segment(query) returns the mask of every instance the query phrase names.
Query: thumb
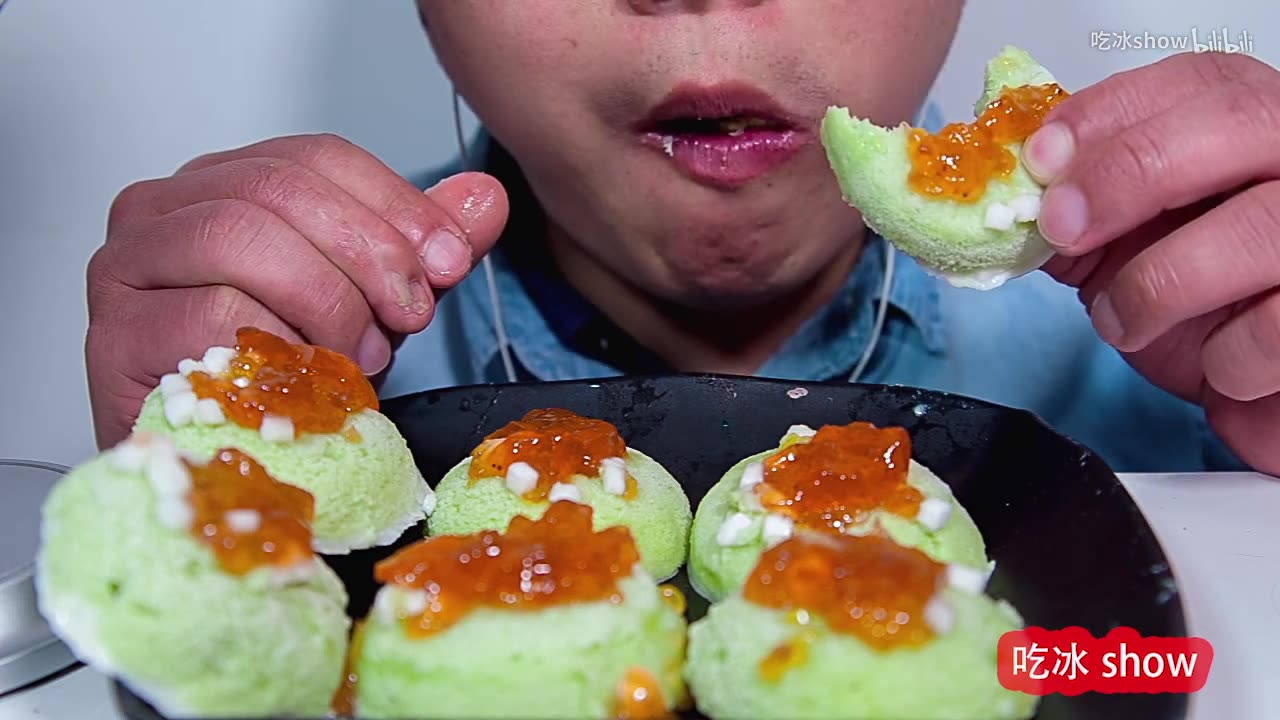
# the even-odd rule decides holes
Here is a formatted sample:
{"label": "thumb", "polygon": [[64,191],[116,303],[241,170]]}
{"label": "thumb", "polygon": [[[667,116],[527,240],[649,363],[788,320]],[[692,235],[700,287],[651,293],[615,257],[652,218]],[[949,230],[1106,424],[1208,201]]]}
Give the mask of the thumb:
{"label": "thumb", "polygon": [[457,285],[495,244],[507,222],[509,211],[508,197],[502,185],[493,177],[482,173],[469,172],[450,176],[426,191],[425,196],[435,207],[439,227],[424,238],[422,247],[416,249],[432,285],[438,291]]}

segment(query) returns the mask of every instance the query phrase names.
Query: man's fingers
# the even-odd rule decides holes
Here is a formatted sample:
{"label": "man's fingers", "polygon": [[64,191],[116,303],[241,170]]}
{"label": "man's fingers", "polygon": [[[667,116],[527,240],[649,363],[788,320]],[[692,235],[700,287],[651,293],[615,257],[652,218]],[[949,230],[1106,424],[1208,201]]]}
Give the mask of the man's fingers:
{"label": "man's fingers", "polygon": [[1094,304],[1095,322],[1105,341],[1124,351],[1140,350],[1174,326],[1217,309],[1239,303],[1280,284],[1280,185],[1280,181],[1260,185],[1229,199],[1207,213],[1148,246],[1120,268]]}
{"label": "man's fingers", "polygon": [[[105,263],[119,282],[139,290],[227,285],[235,287],[265,305],[290,326],[299,330],[310,343],[326,346],[356,359],[366,373],[377,373],[386,366],[388,351],[366,346],[366,357],[360,357],[361,341],[369,331],[380,331],[362,292],[318,250],[280,217],[256,205],[240,200],[214,200],[187,206],[138,227],[129,237],[107,245],[102,252],[120,259]],[[145,255],[146,262],[130,262],[127,258]]]}
{"label": "man's fingers", "polygon": [[491,250],[505,227],[509,212],[508,198],[504,189],[496,179],[481,173],[464,173],[447,178],[425,193],[425,197],[434,205],[435,211],[449,219],[439,224],[439,230],[425,238],[421,251],[422,261],[436,287],[451,287],[460,282],[476,263]]}
{"label": "man's fingers", "polygon": [[1092,86],[1082,89],[1064,100],[1047,115],[1044,128],[1029,139],[1024,150],[1024,159],[1032,173],[1044,182],[1051,181],[1069,166],[1075,149],[1087,149],[1096,143],[1175,107],[1197,100],[1231,86],[1246,85],[1267,77],[1274,72],[1269,66],[1244,54],[1202,53],[1182,53],[1156,63],[1113,75]]}
{"label": "man's fingers", "polygon": [[[252,158],[231,161],[184,173],[168,179],[143,183],[129,191],[137,197],[130,202],[162,215],[199,203],[232,200],[259,206],[276,215],[293,228],[357,286],[382,324],[395,332],[412,333],[424,329],[430,320],[434,302],[427,276],[408,242],[397,230],[340,187],[310,168],[289,160]],[[214,242],[227,242],[225,233],[210,236]]]}
{"label": "man's fingers", "polygon": [[1217,392],[1226,397],[1243,402],[1252,401],[1280,392],[1280,364],[1276,360],[1280,355],[1280,292],[1273,291],[1262,298],[1242,307],[1241,311],[1226,320],[1210,334],[1203,345],[1201,355],[1206,381]]}
{"label": "man's fingers", "polygon": [[1090,252],[1168,210],[1183,207],[1198,200],[1230,191],[1249,182],[1280,176],[1280,148],[1272,141],[1280,131],[1280,93],[1253,93],[1239,87],[1227,87],[1133,125],[1088,147],[1045,192],[1039,224],[1043,235],[1064,254],[1078,255]]}
{"label": "man's fingers", "polygon": [[230,162],[252,158],[279,158],[298,163],[325,176],[381,217],[407,239],[427,273],[433,287],[447,288],[457,284],[495,243],[508,218],[508,198],[498,180],[482,173],[463,173],[447,178],[425,194],[365,150],[339,137],[325,134],[285,137],[200,157],[183,166],[179,173],[193,172]]}

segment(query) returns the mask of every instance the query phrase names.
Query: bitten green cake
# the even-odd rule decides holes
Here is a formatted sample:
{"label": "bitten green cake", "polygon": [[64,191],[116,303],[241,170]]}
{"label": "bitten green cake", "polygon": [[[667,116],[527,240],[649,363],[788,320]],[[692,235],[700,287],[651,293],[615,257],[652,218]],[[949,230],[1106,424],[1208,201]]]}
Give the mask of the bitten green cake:
{"label": "bitten green cake", "polygon": [[877,428],[865,422],[842,426],[826,426],[816,431],[804,425],[791,426],[776,448],[745,458],[727,472],[701,501],[692,525],[689,565],[690,580],[701,595],[714,601],[725,597],[741,586],[765,549],[790,537],[799,528],[846,534],[865,534],[880,527],[901,544],[917,547],[938,560],[985,568],[988,564],[984,541],[975,524],[944,482],[911,457],[910,436],[901,428]]}
{"label": "bitten green cake", "polygon": [[803,532],[765,552],[743,589],[714,607],[690,628],[686,677],[699,710],[714,720],[761,718],[914,718],[922,720],[951,718],[1024,719],[1035,713],[1036,697],[1004,689],[997,680],[997,646],[1002,633],[1020,629],[1023,622],[1012,607],[984,596],[985,574],[977,569],[936,563],[919,551],[905,548],[880,535],[860,537]]}
{"label": "bitten green cake", "polygon": [[315,498],[314,544],[318,552],[336,554],[392,543],[431,513],[435,496],[419,472],[403,437],[389,420],[378,412],[378,400],[370,383],[349,359],[323,348],[292,344],[263,331],[245,327],[237,333],[237,348],[210,347],[201,360],[183,360],[175,374],[166,375],[146,401],[134,429],[166,434],[182,449],[206,456],[225,446],[241,449],[263,464],[276,479],[309,491]]}
{"label": "bitten green cake", "polygon": [[221,451],[207,464],[183,457],[165,437],[137,435],[74,470],[59,482],[45,503],[36,578],[40,611],[76,656],[97,670],[117,677],[168,717],[323,716],[341,681],[349,627],[346,592],[338,578],[312,551],[309,527],[313,503],[306,492],[272,480],[252,459],[234,450]]}
{"label": "bitten green cake", "polygon": [[537,520],[515,516],[506,532],[433,537],[403,550],[377,566],[376,578],[385,583],[353,646],[347,704],[359,718],[445,717],[452,718],[663,718],[686,699],[681,673],[686,636],[682,599],[674,588],[659,588],[640,564],[637,548],[627,529],[618,526],[594,532],[591,507],[559,500]]}
{"label": "bitten green cake", "polygon": [[1024,51],[1009,46],[987,64],[983,93],[975,107],[975,123],[949,125],[936,135],[904,125],[885,129],[840,107],[829,108],[821,126],[821,139],[846,201],[860,211],[869,227],[919,262],[924,269],[960,287],[991,289],[1041,266],[1053,253],[1036,228],[1042,187],[1027,171],[1020,160],[1021,143],[1039,126],[1045,113],[1066,95],[1049,72]]}
{"label": "bitten green cake", "polygon": [[686,559],[692,509],[679,483],[658,463],[636,449],[627,447],[614,425],[557,408],[532,411],[490,435],[470,456],[451,469],[435,487],[437,503],[430,525],[431,535],[461,534],[504,529],[514,516],[537,518],[555,501],[563,499],[592,506],[596,529],[622,525],[632,532],[649,575],[661,580],[673,576]]}

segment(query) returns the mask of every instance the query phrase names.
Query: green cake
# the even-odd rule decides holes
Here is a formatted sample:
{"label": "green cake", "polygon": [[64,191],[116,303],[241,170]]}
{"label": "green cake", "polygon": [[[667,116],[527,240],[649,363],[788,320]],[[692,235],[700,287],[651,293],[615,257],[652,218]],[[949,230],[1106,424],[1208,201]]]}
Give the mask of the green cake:
{"label": "green cake", "polygon": [[[1020,629],[1023,623],[1013,607],[982,595],[983,573],[960,566],[947,567],[924,608],[916,617],[904,617],[883,601],[885,587],[874,584],[877,571],[845,565],[843,579],[830,567],[822,580],[805,543],[814,539],[798,536],[768,551],[757,572],[766,571],[788,556],[806,563],[803,581],[815,589],[807,599],[778,588],[785,603],[757,603],[738,591],[690,627],[686,678],[700,712],[713,719],[786,718],[824,720],[831,718],[878,718],[1020,720],[1034,715],[1036,697],[1004,689],[999,683],[996,662],[998,640],[1004,632]],[[933,636],[913,643],[876,640],[872,627],[886,628],[886,623],[869,623],[870,613],[887,608],[887,616],[907,620],[894,631],[904,635],[923,622]],[[876,538],[823,535],[819,542],[844,544],[869,542]],[[832,597],[859,598],[869,614],[856,616],[858,601],[830,606]],[[878,564],[899,572],[903,558],[891,558]],[[915,553],[908,563],[928,562],[922,554],[894,545],[895,551]],[[828,618],[842,619],[838,628]],[[871,584],[855,584],[870,576]],[[777,587],[779,571],[771,581]]]}
{"label": "green cake", "polygon": [[[527,464],[522,468],[507,468],[473,477],[473,457],[466,458],[450,470],[435,487],[437,503],[430,522],[430,535],[474,533],[485,530],[503,530],[516,515],[536,519],[558,498],[586,504],[592,508],[597,529],[620,525],[629,528],[640,550],[644,566],[651,576],[663,581],[675,574],[686,558],[692,509],[679,483],[659,463],[638,450],[623,446],[612,427],[601,421],[573,416],[573,422],[590,423],[589,430],[613,436],[613,457],[603,459],[593,474],[567,474],[538,497],[538,482],[546,483],[545,475]],[[538,417],[537,413],[562,412],[553,410],[533,412],[519,423]],[[561,442],[571,441],[574,436],[564,433]],[[513,430],[511,437],[525,437]],[[628,497],[628,483],[635,493]],[[486,443],[495,443],[498,439],[492,436]]]}
{"label": "green cake", "polygon": [[[593,535],[589,508],[561,500],[538,521],[516,518],[508,532],[430,538],[379,565],[378,577],[384,584],[353,645],[354,709],[357,717],[553,718],[656,717],[655,712],[670,711],[686,698],[681,672],[687,630],[679,602],[671,602],[639,564],[634,544],[625,528],[614,527]],[[583,593],[584,583],[601,574],[612,577],[595,592],[571,601],[544,600],[570,585]],[[586,559],[567,558],[603,537],[613,544]],[[417,619],[432,608],[454,613],[446,618]],[[463,571],[456,566],[458,554],[472,558]],[[430,624],[435,630],[418,636],[409,630]],[[531,568],[530,579],[520,580],[521,568]],[[631,702],[629,714],[618,703]]]}
{"label": "green cake", "polygon": [[[346,413],[338,430],[320,433],[295,431],[288,417],[264,415],[260,427],[242,424],[222,410],[228,400],[196,397],[191,379],[192,373],[206,373],[222,380],[232,375],[237,383],[233,392],[288,384],[261,368],[249,373],[238,372],[235,349],[212,347],[201,360],[187,360],[179,365],[179,372],[166,376],[146,400],[134,430],[166,434],[183,450],[206,456],[225,446],[241,449],[263,464],[275,478],[310,492],[316,499],[316,517],[313,527],[315,547],[319,552],[333,555],[392,543],[430,514],[436,498],[419,472],[403,437],[389,420],[370,406]],[[372,388],[357,369],[347,381],[376,402]],[[349,362],[333,353],[306,346],[287,346],[328,354],[327,359],[334,364]],[[316,397],[314,405],[325,409],[325,397]],[[256,340],[260,344],[282,340],[272,337]],[[251,396],[241,402],[258,402]]]}
{"label": "green cake", "polygon": [[[324,716],[341,679],[349,625],[346,592],[335,574],[311,552],[304,524],[295,525],[294,563],[283,567],[263,565],[238,574],[228,571],[209,545],[196,539],[191,468],[165,438],[136,436],[78,467],[59,482],[45,503],[36,578],[40,612],[79,658],[98,671],[115,676],[169,717]],[[281,523],[260,497],[257,508],[227,510],[227,524],[249,534],[222,536],[248,543],[262,528]],[[305,499],[305,493],[276,483]]]}
{"label": "green cake", "polygon": [[[789,429],[775,448],[747,457],[732,467],[708,492],[699,505],[692,526],[688,576],[699,594],[713,601],[723,599],[742,584],[765,549],[791,536],[797,526],[794,521],[777,513],[767,513],[755,494],[755,486],[764,480],[763,463],[770,456],[796,444],[810,442],[816,432],[803,424]],[[919,515],[913,519],[876,508],[864,525],[844,528],[847,533],[862,535],[878,525],[899,543],[918,548],[939,561],[986,568],[988,564],[983,538],[965,509],[957,502],[948,486],[920,463],[910,459],[906,482],[923,496]]]}
{"label": "green cake", "polygon": [[[1036,222],[1043,188],[1026,170],[1020,159],[1021,141],[1006,144],[1016,163],[1011,173],[992,178],[976,203],[931,196],[916,191],[907,181],[913,165],[908,152],[912,128],[904,124],[893,128],[882,128],[864,119],[853,117],[847,108],[831,107],[821,125],[821,139],[846,201],[862,213],[866,225],[918,261],[924,269],[960,287],[991,289],[1041,266],[1053,253],[1038,231]],[[1007,47],[987,65],[983,92],[974,109],[978,116],[1008,88],[1054,84],[1054,76],[1020,48]]]}

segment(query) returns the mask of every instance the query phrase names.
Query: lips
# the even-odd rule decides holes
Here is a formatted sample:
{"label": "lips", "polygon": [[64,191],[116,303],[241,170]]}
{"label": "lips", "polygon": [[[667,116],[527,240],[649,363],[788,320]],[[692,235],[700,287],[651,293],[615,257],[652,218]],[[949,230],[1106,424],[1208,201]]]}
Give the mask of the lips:
{"label": "lips", "polygon": [[730,189],[744,186],[784,164],[812,139],[812,134],[800,119],[785,111],[766,93],[748,85],[733,83],[710,86],[681,84],[635,128],[643,143],[667,155],[678,169],[694,180],[710,186]]}

